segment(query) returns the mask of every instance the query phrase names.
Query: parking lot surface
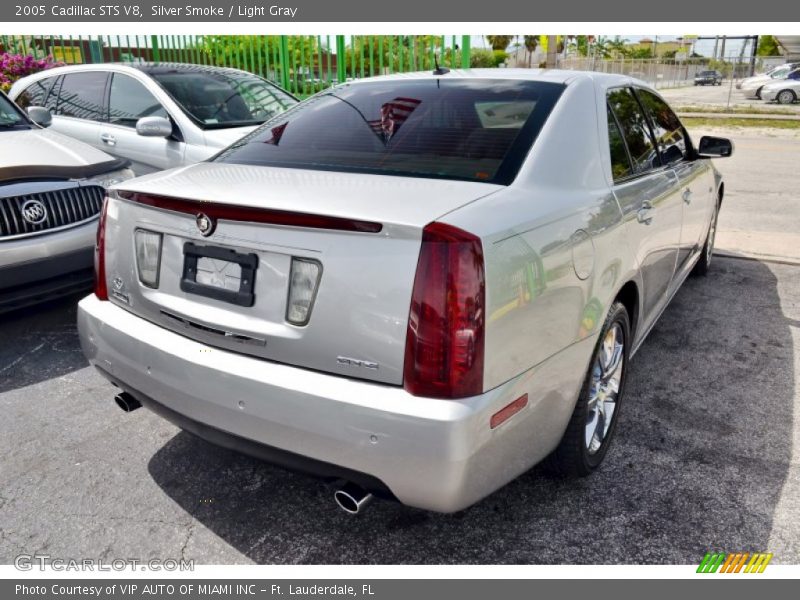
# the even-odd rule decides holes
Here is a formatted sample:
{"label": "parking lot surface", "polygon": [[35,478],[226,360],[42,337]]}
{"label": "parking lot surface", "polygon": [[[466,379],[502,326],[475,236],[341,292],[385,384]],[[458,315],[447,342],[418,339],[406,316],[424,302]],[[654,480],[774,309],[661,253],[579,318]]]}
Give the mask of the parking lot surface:
{"label": "parking lot surface", "polygon": [[563,480],[538,467],[470,509],[455,515],[437,515],[378,500],[356,518],[334,507],[331,486],[213,446],[179,430],[144,409],[126,415],[111,402],[115,390],[84,362],[76,339],[74,302],[66,301],[2,321],[0,329],[3,341],[0,378],[0,453],[0,562],[9,563],[16,554],[38,552],[60,557],[187,558],[206,563],[697,563],[708,548],[730,551],[745,549],[775,552],[775,562],[796,563],[800,560],[800,467],[796,454],[798,439],[797,394],[794,383],[800,339],[800,268],[723,258],[708,278],[689,280],[631,364],[628,392],[615,445],[602,469],[589,479]]}
{"label": "parking lot surface", "polygon": [[793,112],[800,115],[800,102],[789,105],[783,105],[773,102],[769,103],[756,99],[747,98],[738,90],[730,85],[730,80],[725,80],[721,86],[695,86],[691,85],[682,87],[660,89],[659,93],[672,105],[678,107],[690,106],[711,107],[723,107],[730,106],[738,109],[749,108],[760,110],[788,112]]}
{"label": "parking lot surface", "polygon": [[[75,325],[75,297],[0,318],[0,563],[10,563],[17,554],[41,553],[60,558],[185,558],[201,564],[255,563],[698,563],[707,550],[774,552],[773,563],[800,563],[800,396],[796,383],[800,361],[800,265],[717,257],[707,278],[689,278],[631,364],[627,393],[616,440],[603,467],[590,478],[566,481],[539,466],[471,508],[454,515],[438,515],[378,500],[355,518],[335,508],[330,485],[212,446],[174,427],[144,409],[126,415],[113,404],[114,388],[90,368],[80,352]],[[790,177],[768,170],[773,160],[792,171],[800,156],[800,141],[790,136],[772,138],[745,132],[737,143],[738,161],[718,161],[729,182],[719,230],[737,244],[750,229],[768,235],[797,233],[800,210]],[[749,249],[757,254],[764,248],[751,239]]]}

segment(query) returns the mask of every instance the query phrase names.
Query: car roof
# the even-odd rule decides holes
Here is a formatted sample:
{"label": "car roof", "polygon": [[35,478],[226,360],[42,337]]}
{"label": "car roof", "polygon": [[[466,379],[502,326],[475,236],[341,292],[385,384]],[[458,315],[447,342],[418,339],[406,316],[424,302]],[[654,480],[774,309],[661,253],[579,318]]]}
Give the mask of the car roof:
{"label": "car roof", "polygon": [[565,84],[581,80],[591,80],[597,85],[604,88],[626,85],[636,85],[649,88],[649,84],[645,82],[626,75],[556,69],[500,68],[481,68],[477,69],[453,69],[444,74],[436,74],[431,70],[378,76],[350,81],[347,83],[358,84],[385,81],[439,79],[517,80],[550,82]]}
{"label": "car roof", "polygon": [[[506,68],[478,68],[476,69],[452,69],[443,74],[435,74],[432,70],[376,76],[362,79],[354,79],[345,83],[349,85],[361,85],[384,81],[422,80],[431,79],[486,80],[516,80],[550,82],[567,85],[573,82],[584,80],[592,81],[596,87],[603,89],[631,85],[653,89],[647,82],[626,75],[558,69]],[[245,71],[228,67],[171,62],[144,62],[140,63],[112,63],[69,65],[57,67],[28,76],[31,79],[77,70],[98,70],[137,71],[150,75],[161,72],[179,71],[190,72],[222,72],[241,73]]]}
{"label": "car roof", "polygon": [[139,71],[148,75],[180,71],[184,72],[245,73],[246,71],[229,67],[221,67],[209,65],[197,65],[188,63],[166,62],[144,62],[138,63],[116,62],[108,63],[84,64],[66,65],[52,68],[45,71],[41,71],[35,74],[45,73],[49,76],[55,74],[73,71],[102,71],[106,70],[123,71]]}

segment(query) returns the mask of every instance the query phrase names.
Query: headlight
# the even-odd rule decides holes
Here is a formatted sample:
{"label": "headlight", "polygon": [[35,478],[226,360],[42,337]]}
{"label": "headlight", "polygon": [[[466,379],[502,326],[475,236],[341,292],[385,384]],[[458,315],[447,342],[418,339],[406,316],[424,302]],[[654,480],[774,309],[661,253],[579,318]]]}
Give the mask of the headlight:
{"label": "headlight", "polygon": [[142,284],[151,288],[157,288],[159,283],[159,275],[162,240],[162,234],[140,229],[136,229],[135,234],[136,260],[139,279]]}
{"label": "headlight", "polygon": [[287,321],[295,325],[304,325],[308,323],[316,294],[322,269],[320,263],[308,259],[292,258],[287,312],[286,317]]}
{"label": "headlight", "polygon": [[103,186],[106,189],[114,185],[135,177],[132,170],[128,168],[124,168],[99,175],[93,178],[92,181],[99,185]]}

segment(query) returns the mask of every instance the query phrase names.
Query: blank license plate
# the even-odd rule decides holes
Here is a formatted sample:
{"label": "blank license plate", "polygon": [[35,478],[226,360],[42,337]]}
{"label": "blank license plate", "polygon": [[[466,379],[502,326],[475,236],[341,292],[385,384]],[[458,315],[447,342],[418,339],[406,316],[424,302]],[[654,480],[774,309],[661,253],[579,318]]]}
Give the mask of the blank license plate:
{"label": "blank license plate", "polygon": [[231,249],[214,246],[202,246],[187,241],[184,245],[184,266],[180,286],[183,291],[243,306],[252,306],[255,300],[254,287],[258,258],[256,254],[243,254]]}

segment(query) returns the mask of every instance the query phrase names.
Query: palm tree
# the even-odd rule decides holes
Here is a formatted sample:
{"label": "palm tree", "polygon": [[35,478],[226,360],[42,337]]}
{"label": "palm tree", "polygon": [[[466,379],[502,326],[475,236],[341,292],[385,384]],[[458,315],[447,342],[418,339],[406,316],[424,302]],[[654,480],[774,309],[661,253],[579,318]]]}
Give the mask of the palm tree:
{"label": "palm tree", "polygon": [[624,57],[628,53],[628,49],[626,45],[628,41],[627,39],[623,39],[617,36],[612,40],[608,40],[606,43],[608,49],[612,54],[614,58]]}
{"label": "palm tree", "polygon": [[532,60],[532,55],[535,51],[539,43],[540,35],[524,35],[524,45],[528,53],[528,66],[530,69]]}
{"label": "palm tree", "polygon": [[505,51],[506,49],[513,39],[514,36],[508,35],[509,36],[497,35],[487,35],[486,38],[493,50]]}

